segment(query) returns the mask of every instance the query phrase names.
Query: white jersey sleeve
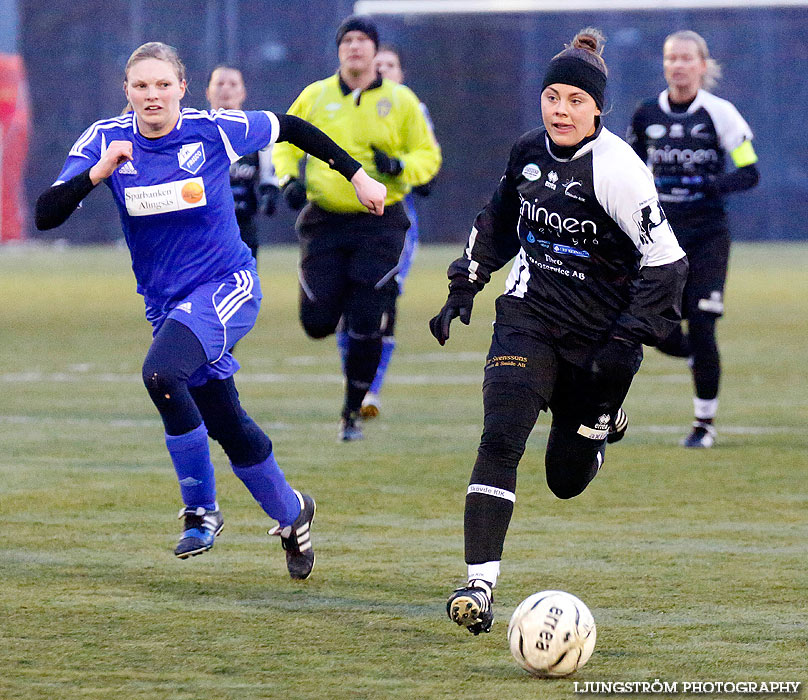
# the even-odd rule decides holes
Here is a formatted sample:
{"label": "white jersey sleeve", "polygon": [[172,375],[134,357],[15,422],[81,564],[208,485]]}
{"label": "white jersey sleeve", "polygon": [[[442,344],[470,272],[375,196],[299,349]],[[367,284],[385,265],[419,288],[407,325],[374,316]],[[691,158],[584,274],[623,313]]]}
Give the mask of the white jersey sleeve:
{"label": "white jersey sleeve", "polygon": [[121,138],[121,132],[127,133],[131,130],[133,115],[129,113],[119,117],[98,121],[91,125],[77,140],[71,148],[64,165],[54,185],[60,184],[69,180],[96,164],[106,150],[108,143],[112,140]]}
{"label": "white jersey sleeve", "polygon": [[231,163],[235,162],[245,155],[256,152],[273,145],[278,139],[280,128],[277,116],[272,112],[264,111],[219,110],[210,113],[219,130],[222,140]]}
{"label": "white jersey sleeve", "polygon": [[596,199],[606,212],[632,241],[641,254],[641,266],[655,267],[668,264],[682,258],[685,254],[679,245],[659,201],[651,172],[626,142],[605,129],[593,149],[593,182]]}
{"label": "white jersey sleeve", "polygon": [[748,124],[734,105],[728,101],[701,89],[694,104],[698,103],[708,112],[715,126],[720,145],[725,152],[730,154],[745,141],[750,141],[754,138],[752,131]]}

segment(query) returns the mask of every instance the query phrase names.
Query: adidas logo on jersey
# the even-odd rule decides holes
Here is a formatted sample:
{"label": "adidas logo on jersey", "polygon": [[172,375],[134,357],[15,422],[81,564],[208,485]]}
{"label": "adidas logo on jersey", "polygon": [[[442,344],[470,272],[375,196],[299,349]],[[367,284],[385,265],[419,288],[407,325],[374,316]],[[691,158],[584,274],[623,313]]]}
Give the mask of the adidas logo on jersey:
{"label": "adidas logo on jersey", "polygon": [[179,310],[185,311],[186,313],[191,314],[192,312],[192,303],[190,302],[185,302],[181,304],[179,304],[176,308]]}
{"label": "adidas logo on jersey", "polygon": [[138,174],[132,162],[133,161],[126,161],[118,170],[119,174],[124,175],[136,175]]}

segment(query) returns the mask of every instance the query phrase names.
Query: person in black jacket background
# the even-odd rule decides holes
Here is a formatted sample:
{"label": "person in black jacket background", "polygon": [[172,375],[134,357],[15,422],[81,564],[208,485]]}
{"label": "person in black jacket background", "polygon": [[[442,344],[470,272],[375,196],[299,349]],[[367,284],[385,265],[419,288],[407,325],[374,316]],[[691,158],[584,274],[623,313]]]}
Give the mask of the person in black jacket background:
{"label": "person in black jacket background", "polygon": [[[245,155],[230,165],[230,180],[235,206],[236,215],[242,239],[250,249],[253,256],[257,260],[259,244],[255,215],[259,212],[269,217],[274,214],[279,194],[278,182],[271,159],[272,146],[265,150]],[[247,95],[242,73],[239,69],[225,65],[219,65],[211,72],[206,90],[206,97],[212,109],[241,110]]]}

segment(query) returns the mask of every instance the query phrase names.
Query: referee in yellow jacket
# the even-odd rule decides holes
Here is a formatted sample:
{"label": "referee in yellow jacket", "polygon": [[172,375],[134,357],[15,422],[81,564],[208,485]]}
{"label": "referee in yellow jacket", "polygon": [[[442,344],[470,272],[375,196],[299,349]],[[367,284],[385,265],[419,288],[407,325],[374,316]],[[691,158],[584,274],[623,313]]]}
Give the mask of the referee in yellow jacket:
{"label": "referee in yellow jacket", "polygon": [[343,21],[336,34],[339,62],[338,73],[306,87],[287,111],[319,127],[361,163],[366,172],[388,187],[383,216],[370,215],[357,201],[352,187],[327,163],[312,157],[306,160],[304,181],[300,179],[300,161],[305,154],[290,143],[277,143],[273,150],[273,161],[286,202],[294,209],[303,208],[296,225],[301,247],[300,282],[300,318],[305,331],[311,338],[323,338],[333,333],[342,317],[349,339],[344,365],[345,397],[338,437],[345,442],[363,438],[358,416],[362,400],[374,377],[381,354],[386,308],[397,293],[396,273],[405,235],[410,225],[402,201],[412,188],[433,180],[441,164],[440,149],[419,106],[419,99],[408,87],[381,78],[373,64],[379,41],[375,24],[368,16],[350,16]]}

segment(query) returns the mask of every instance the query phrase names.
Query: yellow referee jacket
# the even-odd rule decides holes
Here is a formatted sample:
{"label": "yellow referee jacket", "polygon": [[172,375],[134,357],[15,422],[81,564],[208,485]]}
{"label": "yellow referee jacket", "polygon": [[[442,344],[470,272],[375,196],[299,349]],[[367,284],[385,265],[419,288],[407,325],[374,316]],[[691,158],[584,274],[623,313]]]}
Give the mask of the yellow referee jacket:
{"label": "yellow referee jacket", "polygon": [[[440,149],[419,106],[419,100],[409,88],[381,77],[361,93],[352,92],[337,74],[307,86],[287,111],[317,126],[356,159],[370,176],[385,184],[387,188],[386,206],[401,201],[413,186],[425,184],[435,177],[441,164]],[[357,199],[352,185],[324,162],[310,156],[306,161],[305,174],[308,199],[327,211],[339,213],[367,212]],[[273,146],[272,158],[281,186],[291,177],[299,177],[299,162],[305,153],[286,141]],[[404,163],[403,172],[397,176],[382,175],[375,169],[372,145]]]}

